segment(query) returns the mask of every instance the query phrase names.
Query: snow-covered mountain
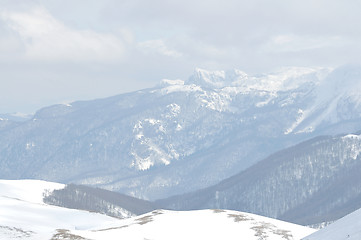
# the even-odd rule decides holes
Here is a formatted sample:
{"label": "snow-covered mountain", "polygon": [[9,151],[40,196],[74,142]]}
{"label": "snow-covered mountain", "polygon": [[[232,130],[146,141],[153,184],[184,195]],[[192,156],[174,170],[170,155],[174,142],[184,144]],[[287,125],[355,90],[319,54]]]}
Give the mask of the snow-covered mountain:
{"label": "snow-covered mountain", "polygon": [[314,232],[316,230],[301,226],[252,214],[234,211],[218,210],[211,210],[180,212],[161,210],[156,210],[146,214],[126,219],[112,218],[101,214],[52,206],[42,203],[43,193],[47,194],[49,190],[62,189],[65,185],[38,181],[4,181],[0,180],[0,238],[8,240],[13,239],[43,240],[58,239],[89,239],[98,240],[126,239],[131,240],[160,239],[248,239],[297,240]]}
{"label": "snow-covered mountain", "polygon": [[216,208],[229,209],[250,212],[266,216],[306,225],[334,221],[361,207],[361,180],[360,176],[361,162],[361,135],[349,134],[348,135],[328,136],[317,137],[297,145],[278,152],[261,161],[244,171],[209,188],[159,201],[158,204],[168,208],[180,210]]}
{"label": "snow-covered mountain", "polygon": [[0,123],[0,177],[7,179],[32,178],[67,183],[71,182],[102,187],[146,199],[158,199],[210,186],[247,168],[274,152],[322,133],[333,134],[356,131],[361,129],[361,117],[359,73],[361,68],[347,66],[334,70],[319,68],[287,68],[275,73],[260,75],[249,75],[241,71],[207,71],[199,69],[187,80],[164,80],[154,88],[98,100],[51,106],[38,111],[31,120],[14,124]]}

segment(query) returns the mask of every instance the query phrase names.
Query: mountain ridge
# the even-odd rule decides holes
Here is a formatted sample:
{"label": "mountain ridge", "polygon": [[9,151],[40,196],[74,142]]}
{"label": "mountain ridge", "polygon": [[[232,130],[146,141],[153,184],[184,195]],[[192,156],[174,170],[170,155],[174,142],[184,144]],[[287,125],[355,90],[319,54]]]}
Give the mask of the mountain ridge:
{"label": "mountain ridge", "polygon": [[220,208],[251,212],[258,214],[304,225],[310,225],[333,221],[361,207],[359,200],[361,195],[360,189],[361,183],[358,178],[360,166],[361,140],[360,135],[350,134],[334,136],[319,136],[273,154],[249,168],[213,186],[190,193],[160,200],[156,203],[170,209],[185,210],[208,208]]}

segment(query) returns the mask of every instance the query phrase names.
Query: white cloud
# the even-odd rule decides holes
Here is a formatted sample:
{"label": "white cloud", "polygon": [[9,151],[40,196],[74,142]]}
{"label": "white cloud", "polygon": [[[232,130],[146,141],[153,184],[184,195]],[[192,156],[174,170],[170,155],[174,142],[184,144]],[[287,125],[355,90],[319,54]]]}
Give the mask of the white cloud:
{"label": "white cloud", "polygon": [[0,33],[2,35],[0,39],[0,56],[4,56],[9,59],[9,57],[19,54],[23,49],[23,46],[21,42],[18,38],[19,37],[6,33]]}
{"label": "white cloud", "polygon": [[344,37],[338,36],[306,36],[291,34],[280,34],[282,35],[272,36],[270,39],[263,47],[266,51],[273,52],[297,52],[311,50],[326,48],[335,47],[341,47],[349,43],[350,41]]}
{"label": "white cloud", "polygon": [[149,53],[158,54],[170,57],[176,57],[174,58],[181,57],[183,54],[174,49],[173,49],[166,45],[165,41],[161,39],[157,39],[155,40],[149,40],[138,43],[138,47],[140,48],[142,52]]}
{"label": "white cloud", "polygon": [[25,12],[2,11],[0,16],[7,25],[20,36],[25,46],[25,58],[32,60],[67,60],[78,61],[111,60],[121,58],[124,52],[124,43],[118,38],[113,35],[98,33],[91,30],[76,30],[68,27],[56,19],[43,7],[37,7]]}
{"label": "white cloud", "polygon": [[361,63],[361,29],[357,24],[361,19],[359,12],[361,1],[354,0],[344,1],[334,0],[276,1],[258,0],[249,1],[225,0],[174,1],[164,0],[101,0],[0,0],[0,71],[2,75],[0,82],[0,112],[4,111],[4,106],[18,110],[28,105],[36,100],[40,104],[45,105],[67,99],[90,99],[153,86],[162,78],[177,78],[186,79],[196,67],[215,70],[236,68],[253,73],[268,72],[283,66],[335,66],[347,63]]}

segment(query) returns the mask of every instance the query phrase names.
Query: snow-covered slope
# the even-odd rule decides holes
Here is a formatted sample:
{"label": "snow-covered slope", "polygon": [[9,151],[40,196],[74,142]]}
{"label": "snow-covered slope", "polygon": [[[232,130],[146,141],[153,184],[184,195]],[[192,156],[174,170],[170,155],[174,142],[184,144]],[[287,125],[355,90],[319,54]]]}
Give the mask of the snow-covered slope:
{"label": "snow-covered slope", "polygon": [[149,239],[166,240],[171,239],[175,240],[192,239],[225,239],[229,240],[238,239],[257,240],[261,239],[268,240],[286,240],[298,240],[316,230],[301,226],[242,212],[219,210],[205,210],[180,212],[172,211],[158,210],[135,218],[124,220],[119,224],[112,225],[107,228],[97,228],[90,232],[80,231],[71,231],[86,238],[97,239],[121,239],[138,240]]}
{"label": "snow-covered slope", "polygon": [[94,212],[98,212],[103,214],[119,218],[128,218],[132,216],[136,216],[156,209],[153,203],[143,200],[138,199],[115,192],[84,186],[79,186],[72,184],[68,185],[38,180],[0,180],[0,195],[7,198],[21,200],[33,204],[45,204],[52,205],[74,209],[83,210]]}
{"label": "snow-covered slope", "polygon": [[303,132],[314,131],[318,128],[322,128],[325,123],[335,123],[360,117],[361,103],[361,96],[360,92],[361,86],[361,68],[356,66],[344,66],[333,71],[322,81],[318,85],[313,92],[314,96],[311,104],[305,108],[301,108],[298,120],[288,130],[288,132]]}
{"label": "snow-covered slope", "polygon": [[270,154],[321,133],[334,133],[354,132],[361,129],[361,111],[360,98],[361,86],[357,83],[359,67],[344,67],[333,71],[322,68],[288,68],[274,73],[259,75],[249,75],[239,70],[225,71],[209,71],[197,69],[188,80],[165,80],[154,88],[116,96],[110,98],[52,106],[39,110],[31,120],[19,123],[0,122],[0,178],[9,179],[33,178],[66,183],[86,184],[105,188],[141,198],[153,200],[187,192],[210,186],[247,168],[266,157]]}
{"label": "snow-covered slope", "polygon": [[65,184],[54,183],[45,181],[37,180],[0,180],[0,196],[9,198],[13,199],[17,199],[31,203],[39,204],[43,204],[43,198],[51,192],[55,190],[59,190],[65,188]]}
{"label": "snow-covered slope", "polygon": [[[49,240],[57,233],[63,231],[57,229],[87,229],[117,222],[118,220],[99,214],[82,211],[68,209],[47,205],[42,202],[42,196],[50,191],[63,188],[66,185],[41,181],[31,180],[8,181],[0,180],[0,239],[8,240],[12,239]],[[53,238],[56,239],[71,239],[69,238]]]}
{"label": "snow-covered slope", "polygon": [[42,203],[41,197],[50,190],[63,188],[64,185],[39,181],[20,180],[16,181],[4,181],[0,180],[0,239],[8,240],[13,239],[45,240],[56,239],[97,239],[101,240],[124,239],[132,240],[155,239],[243,239],[299,239],[315,231],[305,227],[246,213],[220,210],[209,210],[181,212],[158,210],[139,216],[123,220],[110,217],[100,214],[52,206]]}
{"label": "snow-covered slope", "polygon": [[303,238],[303,240],[339,240],[343,239],[350,240],[357,240],[361,239],[361,209],[360,209],[344,217],[324,228],[310,235]]}

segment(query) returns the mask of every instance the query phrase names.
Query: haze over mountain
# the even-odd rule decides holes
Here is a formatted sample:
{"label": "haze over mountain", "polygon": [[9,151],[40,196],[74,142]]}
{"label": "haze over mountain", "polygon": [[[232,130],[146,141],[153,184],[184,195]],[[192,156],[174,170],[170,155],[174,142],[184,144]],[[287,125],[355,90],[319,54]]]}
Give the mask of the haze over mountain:
{"label": "haze over mountain", "polygon": [[103,99],[51,106],[38,111],[31,120],[23,122],[0,121],[0,178],[10,179],[29,178],[43,179],[65,183],[73,182],[102,187],[146,199],[158,199],[207,187],[248,168],[272,153],[320,134],[332,134],[356,132],[361,129],[361,95],[360,66],[346,66],[334,70],[323,68],[288,68],[276,73],[260,75],[249,75],[239,70],[211,72],[199,69],[186,81],[180,80],[163,80],[157,87]]}
{"label": "haze over mountain", "polygon": [[14,113],[9,113],[7,114],[0,114],[0,120],[3,121],[11,121],[20,122],[28,120],[32,118],[32,115],[30,114]]}

